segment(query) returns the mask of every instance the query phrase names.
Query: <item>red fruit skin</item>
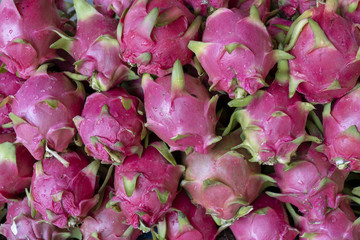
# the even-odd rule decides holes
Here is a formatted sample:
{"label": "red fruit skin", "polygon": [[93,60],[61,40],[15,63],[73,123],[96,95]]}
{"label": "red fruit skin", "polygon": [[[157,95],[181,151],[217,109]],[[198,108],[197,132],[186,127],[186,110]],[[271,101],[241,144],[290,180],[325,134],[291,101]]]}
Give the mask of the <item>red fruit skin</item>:
{"label": "red fruit skin", "polygon": [[105,15],[107,15],[111,17],[115,14],[118,16],[121,16],[126,9],[131,6],[131,4],[135,1],[133,0],[93,0],[94,4],[98,11]]}
{"label": "red fruit skin", "polygon": [[355,24],[359,24],[360,22],[360,8],[358,4],[358,1],[354,0],[339,0],[339,6],[341,14],[343,17],[349,20]]}
{"label": "red fruit skin", "polygon": [[207,16],[208,14],[208,8],[219,8],[228,7],[228,4],[229,0],[210,0],[206,1],[200,0],[184,0],[185,3],[192,7],[194,11],[196,14],[200,14],[204,16]]}
{"label": "red fruit skin", "polygon": [[265,23],[268,17],[269,17],[271,1],[267,0],[264,1],[260,0],[248,0],[242,1],[234,0],[230,0],[229,3],[229,8],[236,8],[249,13],[252,6],[255,5],[258,9],[260,15],[260,19]]}

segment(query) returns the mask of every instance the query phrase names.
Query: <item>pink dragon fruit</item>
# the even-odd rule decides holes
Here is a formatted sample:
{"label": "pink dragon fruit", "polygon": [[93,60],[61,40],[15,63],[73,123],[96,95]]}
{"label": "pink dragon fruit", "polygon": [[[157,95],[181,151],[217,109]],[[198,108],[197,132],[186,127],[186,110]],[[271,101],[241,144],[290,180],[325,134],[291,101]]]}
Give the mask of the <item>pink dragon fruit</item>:
{"label": "pink dragon fruit", "polygon": [[86,100],[82,115],[74,118],[75,124],[85,146],[86,151],[89,155],[106,163],[110,163],[114,162],[119,164],[122,163],[125,157],[136,153],[141,154],[142,150],[141,140],[146,132],[144,125],[144,118],[141,114],[142,103],[137,98],[130,95],[122,88],[119,87],[106,92],[91,94]]}
{"label": "pink dragon fruit", "polygon": [[7,202],[18,198],[18,195],[24,192],[25,188],[29,187],[31,182],[32,170],[33,165],[35,160],[27,150],[24,146],[15,143],[15,134],[0,134],[0,203]]}
{"label": "pink dragon fruit", "polygon": [[217,233],[217,227],[210,215],[206,215],[206,211],[203,207],[192,204],[190,199],[186,192],[182,190],[176,197],[173,202],[172,206],[173,210],[166,214],[166,239],[171,240],[186,240],[190,239],[195,240],[214,240]]}
{"label": "pink dragon fruit", "polygon": [[237,240],[249,239],[264,240],[294,240],[299,233],[298,230],[290,226],[285,210],[281,204],[281,202],[268,196],[263,193],[253,204],[254,210],[246,216],[239,219],[233,223],[230,227],[234,235]]}
{"label": "pink dragon fruit", "polygon": [[83,222],[80,229],[83,235],[83,240],[136,240],[141,233],[139,230],[135,230],[132,226],[129,226],[123,223],[127,220],[123,212],[119,209],[115,208],[107,207],[107,205],[111,200],[114,190],[108,186],[105,191],[105,197],[99,209],[93,212],[86,217]]}
{"label": "pink dragon fruit", "polygon": [[218,8],[224,8],[228,7],[229,0],[184,0],[185,3],[192,7],[195,13],[198,14],[202,14],[200,15],[206,16],[213,8],[217,9]]}
{"label": "pink dragon fruit", "polygon": [[280,164],[275,165],[275,179],[282,193],[268,193],[270,196],[275,197],[281,201],[290,203],[296,206],[306,217],[309,221],[314,222],[322,221],[329,208],[335,209],[339,206],[339,201],[343,198],[341,194],[344,186],[344,182],[348,174],[339,170],[334,166],[329,163],[325,155],[315,150],[316,144],[312,144],[307,153],[302,153],[298,158],[298,159],[287,166]]}
{"label": "pink dragon fruit", "polygon": [[356,24],[360,24],[360,13],[359,0],[339,0],[339,5],[340,11],[342,16],[350,20],[354,23]]}
{"label": "pink dragon fruit", "polygon": [[336,7],[335,0],[328,0],[325,5],[323,4],[316,8],[312,8],[301,15],[292,25],[288,33],[286,41],[289,43],[285,49],[296,58],[289,60],[290,70],[290,77],[291,94],[296,90],[303,94],[308,101],[319,103],[326,103],[347,93],[354,87],[360,75],[360,58],[358,52],[360,44],[360,34],[359,29],[352,25],[353,24],[335,13]]}
{"label": "pink dragon fruit", "polygon": [[85,96],[84,88],[81,83],[76,82],[76,86],[62,73],[47,73],[45,68],[40,70],[25,82],[15,95],[12,106],[12,111],[9,115],[13,123],[15,131],[17,135],[17,141],[23,144],[37,160],[43,159],[45,149],[51,153],[53,149],[59,152],[64,151],[72,140],[75,133],[75,126],[72,120],[76,115],[80,115]]}
{"label": "pink dragon fruit", "polygon": [[194,41],[190,41],[188,46],[196,55],[202,66],[209,76],[209,82],[212,84],[211,89],[227,92],[231,98],[240,97],[244,96],[244,90],[250,94],[254,94],[259,89],[266,85],[264,78],[275,64],[277,60],[284,58],[291,58],[291,56],[280,50],[273,50],[270,36],[260,18],[257,8],[253,6],[250,11],[250,15],[245,11],[223,8],[219,9],[207,18],[206,27],[203,35],[202,42]]}
{"label": "pink dragon fruit", "polygon": [[123,28],[119,31],[118,39],[121,44],[121,48],[123,52],[122,58],[130,64],[137,64],[138,68],[138,73],[145,73],[154,74],[161,77],[171,72],[171,68],[176,60],[180,59],[182,66],[190,62],[193,54],[187,47],[188,42],[196,38],[201,22],[201,17],[195,18],[181,0],[137,0],[132,5],[123,20]]}
{"label": "pink dragon fruit", "polygon": [[[177,165],[163,142],[156,142],[146,148],[142,156],[133,155],[127,158],[123,164],[115,167],[115,179],[114,183],[116,192],[112,201],[118,201],[121,209],[127,218],[126,224],[130,224],[145,231],[147,226],[152,226],[162,219],[171,206],[173,200],[176,194],[179,181],[183,171],[183,166]],[[169,159],[171,163],[166,160]]]}
{"label": "pink dragon fruit", "polygon": [[44,239],[63,240],[67,239],[72,236],[69,231],[57,228],[53,225],[42,220],[39,215],[32,217],[31,209],[28,204],[28,198],[24,198],[23,200],[17,202],[13,202],[8,204],[8,209],[7,213],[6,222],[0,226],[0,233],[4,235],[8,240],[31,239]]}
{"label": "pink dragon fruit", "polygon": [[52,158],[46,158],[41,161],[36,162],[34,166],[34,171],[31,184],[31,192],[28,197],[34,209],[41,214],[43,219],[50,222],[60,228],[72,227],[95,206],[99,199],[99,195],[94,195],[97,182],[97,172],[100,164],[98,160],[90,163],[82,154],[74,152],[70,152],[60,154],[62,158],[68,162],[70,166],[66,167],[60,162]]}
{"label": "pink dragon fruit", "polygon": [[[210,99],[206,88],[201,84],[200,80],[183,73],[183,69],[179,60],[177,60],[174,65],[172,75],[158,78],[154,81],[149,74],[144,74],[142,80],[142,85],[144,92],[144,102],[147,119],[146,127],[153,132],[171,147],[171,151],[179,150],[189,152],[193,150],[202,153],[206,152],[222,137],[216,137],[215,132],[215,127],[217,122],[216,111],[217,95]],[[193,113],[190,119],[188,113]]]}
{"label": "pink dragon fruit", "polygon": [[278,6],[279,9],[284,12],[287,17],[290,17],[298,13],[302,14],[303,13],[307,10],[312,9],[310,8],[316,7],[317,1],[315,0],[277,0],[276,2]]}
{"label": "pink dragon fruit", "polygon": [[327,156],[330,162],[335,165],[340,169],[345,169],[348,171],[360,171],[360,152],[358,146],[360,143],[360,135],[359,131],[360,127],[359,117],[360,109],[360,85],[357,85],[352,91],[335,102],[332,108],[330,103],[325,106],[323,114],[324,144],[318,148],[319,151],[323,151]]}
{"label": "pink dragon fruit", "polygon": [[287,32],[289,29],[292,23],[293,22],[279,17],[273,17],[268,21],[268,25],[267,29],[272,39],[274,39],[277,44],[283,44],[285,40]]}
{"label": "pink dragon fruit", "polygon": [[229,8],[236,8],[249,13],[252,6],[255,5],[258,9],[260,17],[260,19],[264,22],[266,21],[270,14],[270,9],[271,1],[269,0],[230,0],[229,3]]}
{"label": "pink dragon fruit", "polygon": [[216,220],[221,224],[228,222],[223,220],[229,220],[230,222],[252,210],[251,204],[257,197],[264,183],[268,181],[273,181],[270,177],[260,174],[260,166],[255,163],[251,163],[246,160],[241,153],[230,149],[240,141],[240,137],[237,131],[227,136],[206,154],[202,154],[195,152],[188,155],[185,160],[186,168],[185,177],[181,184],[184,188],[191,196],[193,203],[201,205],[205,208],[207,213],[212,214]]}
{"label": "pink dragon fruit", "polygon": [[131,80],[139,77],[134,73],[124,64],[120,58],[120,47],[119,43],[116,39],[116,34],[117,24],[116,20],[101,14],[91,5],[84,0],[74,0],[74,6],[78,17],[77,31],[75,37],[69,37],[60,33],[59,34],[63,37],[50,46],[58,50],[60,48],[65,50],[76,60],[75,65],[75,70],[83,75],[88,76],[92,88],[99,91],[106,91],[125,80]]}
{"label": "pink dragon fruit", "polygon": [[1,17],[0,18],[0,29],[2,29],[2,33],[0,36],[0,60],[6,64],[6,69],[13,74],[18,73],[20,77],[27,79],[35,72],[38,66],[51,59],[56,57],[55,51],[48,48],[50,45],[58,39],[57,35],[54,31],[60,26],[60,18],[57,12],[54,0],[33,0],[29,1],[21,0],[2,0],[0,6]]}
{"label": "pink dragon fruit", "polygon": [[94,4],[98,11],[105,15],[107,15],[111,17],[115,14],[118,16],[122,16],[122,15],[127,8],[129,8],[134,1],[135,0],[93,0]]}

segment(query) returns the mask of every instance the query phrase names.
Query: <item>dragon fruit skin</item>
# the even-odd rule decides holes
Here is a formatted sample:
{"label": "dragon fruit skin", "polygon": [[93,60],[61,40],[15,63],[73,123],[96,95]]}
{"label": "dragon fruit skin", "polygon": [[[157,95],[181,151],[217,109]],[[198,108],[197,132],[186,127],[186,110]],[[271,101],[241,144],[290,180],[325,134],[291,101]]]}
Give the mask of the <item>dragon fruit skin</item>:
{"label": "dragon fruit skin", "polygon": [[[50,45],[57,40],[58,36],[54,31],[60,26],[60,18],[58,14],[57,9],[53,0],[28,1],[20,0],[3,0],[0,5],[0,12],[2,13],[0,19],[0,27],[2,30],[2,34],[0,34],[0,60],[6,64],[6,69],[13,74],[18,73],[20,77],[26,79],[30,77],[42,63],[56,57],[55,51],[48,48]],[[48,14],[40,14],[45,12]]]}
{"label": "dragon fruit skin", "polygon": [[209,8],[224,8],[228,7],[229,1],[230,0],[189,0],[185,0],[183,1],[194,9],[195,14],[200,14],[204,16],[206,16],[208,13]]}
{"label": "dragon fruit skin", "polygon": [[0,233],[4,235],[8,240],[29,239],[45,239],[64,240],[70,237],[71,233],[66,230],[59,229],[53,225],[42,220],[38,214],[33,218],[31,215],[31,209],[28,204],[28,198],[24,198],[23,200],[16,202],[12,202],[8,204],[7,219],[5,223],[0,226]]}
{"label": "dragon fruit skin", "polygon": [[84,220],[82,224],[80,229],[83,235],[83,240],[136,240],[141,233],[139,230],[135,230],[132,226],[129,226],[123,223],[126,219],[124,214],[121,210],[110,208],[112,207],[107,208],[106,206],[111,199],[110,196],[114,190],[110,187],[106,187],[105,193],[103,201],[101,205],[98,209],[87,216]]}
{"label": "dragon fruit skin", "polygon": [[76,115],[80,115],[85,96],[84,88],[81,83],[76,82],[76,86],[62,73],[49,73],[39,71],[26,81],[15,95],[12,105],[12,111],[9,115],[12,120],[17,137],[17,141],[23,144],[38,161],[43,158],[46,147],[61,152],[65,150],[74,137],[75,131],[75,126],[72,120]]}
{"label": "dragon fruit skin", "polygon": [[270,0],[247,0],[243,1],[235,0],[230,0],[229,3],[229,8],[236,8],[242,11],[245,11],[249,13],[252,6],[255,5],[259,11],[260,19],[265,23],[268,17],[270,12],[270,8],[271,2]]}
{"label": "dragon fruit skin", "polygon": [[339,0],[339,5],[340,11],[342,16],[356,24],[360,24],[360,12],[359,1],[357,0]]}
{"label": "dragon fruit skin", "polygon": [[105,15],[107,15],[111,17],[115,14],[114,13],[118,16],[121,16],[126,9],[129,8],[134,1],[135,0],[95,0],[93,1],[96,8],[99,12]]}
{"label": "dragon fruit skin", "polygon": [[294,240],[298,234],[298,230],[290,226],[285,210],[282,206],[280,201],[279,201],[264,194],[254,201],[253,205],[254,207],[253,211],[244,217],[240,218],[233,223],[230,227],[236,239],[240,240],[244,239],[269,240]]}
{"label": "dragon fruit skin", "polygon": [[279,44],[279,43],[283,43],[285,39],[287,31],[283,30],[285,29],[281,29],[277,26],[290,27],[292,23],[293,22],[279,17],[272,17],[268,22],[267,30],[272,38],[273,39]]}
{"label": "dragon fruit skin", "polygon": [[179,181],[183,171],[182,166],[178,165],[176,166],[171,164],[163,157],[160,142],[156,142],[145,149],[141,157],[137,155],[133,155],[127,158],[123,164],[115,167],[115,177],[114,184],[116,192],[115,193],[114,201],[119,201],[119,206],[127,218],[126,224],[131,224],[135,228],[139,228],[140,220],[147,226],[151,226],[161,220],[169,209],[176,194]]}
{"label": "dragon fruit skin", "polygon": [[180,59],[182,66],[191,62],[193,53],[187,47],[189,41],[197,38],[198,32],[201,22],[201,17],[195,18],[181,0],[137,0],[132,5],[123,20],[123,28],[118,37],[123,53],[122,58],[127,62],[131,64],[137,64],[139,74],[146,73],[153,74],[161,77],[166,75],[171,72],[171,68],[176,60]]}
{"label": "dragon fruit skin", "polygon": [[292,87],[291,92],[293,93],[297,86],[297,91],[305,95],[306,99],[311,102],[322,103],[330,102],[332,99],[341,97],[352,89],[355,85],[360,74],[360,60],[357,54],[360,44],[360,35],[359,31],[353,24],[335,13],[336,5],[327,0],[326,5],[322,4],[316,8],[312,8],[301,15],[294,23],[290,29],[287,39],[291,43],[284,49],[296,58],[289,60],[290,70],[290,84]]}
{"label": "dragon fruit skin", "polygon": [[287,17],[289,17],[289,18],[297,13],[303,14],[301,13],[303,13],[311,8],[316,7],[316,1],[314,0],[278,0],[277,2],[276,0],[279,9],[283,12],[284,12]]}
{"label": "dragon fruit skin", "polygon": [[[180,61],[176,61],[173,68],[172,76],[167,76],[153,80],[149,74],[144,74],[142,80],[142,85],[144,92],[144,104],[147,117],[146,127],[153,132],[170,146],[172,152],[177,150],[186,151],[194,150],[201,153],[207,152],[221,137],[216,137],[215,133],[215,129],[217,121],[216,112],[217,95],[210,99],[209,94],[205,87],[201,84],[200,80],[183,73],[183,70]],[[190,112],[192,113],[192,118],[187,117]]]}
{"label": "dragon fruit skin", "polygon": [[206,211],[203,207],[192,204],[190,199],[186,192],[182,190],[176,197],[173,202],[172,207],[174,210],[166,214],[167,229],[166,235],[166,239],[171,240],[185,240],[189,239],[198,240],[214,240],[217,233],[217,227],[214,221],[210,215],[206,215]]}
{"label": "dragon fruit skin", "polygon": [[15,134],[9,133],[7,134],[0,134],[0,203],[9,202],[13,200],[13,199],[17,199],[19,194],[24,192],[26,188],[30,186],[32,173],[32,168],[35,160],[27,150],[25,147],[19,144],[15,144]]}
{"label": "dragon fruit skin", "polygon": [[141,141],[144,131],[144,117],[140,115],[138,111],[141,111],[142,104],[137,98],[130,95],[124,89],[119,87],[106,92],[94,93],[87,97],[81,116],[74,117],[74,121],[82,140],[85,145],[86,151],[89,155],[106,163],[122,163],[125,157],[136,153],[140,153],[142,149]]}
{"label": "dragon fruit skin", "polygon": [[41,161],[36,162],[34,166],[34,171],[31,184],[31,203],[35,210],[41,214],[43,219],[50,222],[60,228],[72,227],[81,217],[85,217],[90,210],[95,206],[99,199],[99,195],[94,195],[97,182],[97,173],[100,163],[97,161],[90,162],[82,154],[74,152],[67,152],[59,155],[67,161],[70,165],[66,168],[62,163],[54,158],[46,158]]}

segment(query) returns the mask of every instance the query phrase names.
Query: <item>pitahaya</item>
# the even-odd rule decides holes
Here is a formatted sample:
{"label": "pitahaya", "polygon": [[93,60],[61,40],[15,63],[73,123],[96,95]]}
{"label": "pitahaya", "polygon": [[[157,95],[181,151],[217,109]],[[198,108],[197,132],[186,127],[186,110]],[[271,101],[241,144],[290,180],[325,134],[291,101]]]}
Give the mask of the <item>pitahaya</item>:
{"label": "pitahaya", "polygon": [[112,197],[114,191],[111,187],[106,187],[105,193],[103,201],[99,209],[89,214],[84,220],[81,226],[81,231],[83,235],[83,240],[136,240],[141,233],[139,230],[135,230],[132,226],[129,226],[123,223],[123,222],[127,220],[123,212],[115,207],[113,208],[107,206]]}
{"label": "pitahaya", "polygon": [[76,71],[88,77],[92,88],[99,91],[106,91],[124,81],[139,78],[120,60],[120,45],[116,38],[116,34],[117,24],[116,20],[101,14],[91,5],[84,0],[74,0],[74,6],[78,17],[77,31],[75,37],[69,37],[60,33],[59,34],[63,37],[50,46],[56,49],[61,48],[67,51],[77,61],[74,63]]}
{"label": "pitahaya", "polygon": [[283,44],[285,40],[287,32],[289,29],[292,23],[292,21],[288,20],[278,17],[273,17],[268,22],[267,21],[268,25],[267,29],[270,35],[275,41],[278,44]]}
{"label": "pitahaya", "polygon": [[209,76],[209,82],[212,84],[211,89],[227,92],[231,98],[242,97],[245,91],[252,95],[259,89],[266,85],[265,78],[278,59],[291,58],[291,56],[280,50],[273,50],[273,46],[269,35],[263,22],[260,19],[258,9],[254,6],[250,9],[250,14],[246,11],[222,8],[216,11],[207,18],[206,25],[202,40],[204,42],[190,41],[188,46],[196,55],[200,63]]}
{"label": "pitahaya", "polygon": [[13,74],[18,73],[20,77],[27,79],[35,72],[38,66],[51,59],[56,57],[55,50],[49,49],[49,46],[59,38],[53,30],[57,30],[61,23],[54,0],[40,0],[36,1],[16,0],[2,0],[0,6],[1,17],[0,18],[0,27],[2,34],[0,34],[0,60],[6,64],[6,69]]}
{"label": "pitahaya", "polygon": [[275,197],[281,201],[290,203],[296,206],[304,215],[310,221],[315,223],[323,220],[324,217],[329,208],[334,209],[338,207],[340,201],[343,197],[340,193],[342,192],[345,180],[348,174],[339,170],[334,166],[329,163],[325,155],[316,151],[313,143],[306,153],[302,153],[297,160],[291,163],[287,166],[280,164],[275,165],[275,179],[282,193],[267,193],[271,196]]}
{"label": "pitahaya", "polygon": [[290,18],[292,16],[297,14],[301,14],[307,10],[312,9],[310,8],[316,7],[317,3],[317,1],[315,0],[277,0],[276,2],[278,6],[279,9],[284,12],[286,16]]}
{"label": "pitahaya", "polygon": [[251,239],[262,240],[294,240],[299,233],[298,230],[290,226],[285,210],[281,204],[281,202],[268,196],[263,193],[253,204],[254,210],[246,216],[239,219],[233,223],[230,227],[234,235],[237,240]]}
{"label": "pitahaya", "polygon": [[360,132],[359,134],[360,124],[359,120],[360,114],[360,85],[357,85],[352,91],[335,102],[332,108],[330,103],[325,105],[323,115],[324,145],[318,148],[319,151],[323,151],[327,156],[330,162],[335,165],[340,169],[345,169],[348,171],[360,171],[360,153],[359,149],[360,139]]}
{"label": "pitahaya", "polygon": [[360,13],[359,0],[339,0],[339,5],[340,11],[342,16],[348,19],[354,23],[356,24],[360,24]]}
{"label": "pitahaya", "polygon": [[74,121],[80,136],[85,146],[86,151],[89,155],[106,163],[122,163],[125,157],[137,153],[141,155],[142,149],[141,141],[146,131],[144,125],[144,118],[141,111],[142,104],[137,98],[130,95],[122,88],[119,87],[106,92],[94,93],[87,97],[81,116],[74,117]]}
{"label": "pitahaya", "polygon": [[196,14],[200,14],[206,16],[211,10],[215,8],[215,9],[220,8],[224,8],[228,7],[229,0],[184,0],[185,3],[192,7],[194,11]]}
{"label": "pitahaya", "polygon": [[18,198],[18,195],[24,192],[25,188],[29,187],[31,182],[32,170],[35,160],[27,150],[24,146],[14,143],[15,139],[15,134],[1,134],[0,137],[0,203],[7,202]]}
{"label": "pitahaya", "polygon": [[135,0],[93,0],[94,4],[98,11],[105,15],[107,15],[111,17],[115,14],[118,16],[121,16],[127,8],[129,8],[134,1]]}
{"label": "pitahaya", "polygon": [[[183,73],[183,69],[179,60],[177,60],[174,65],[172,75],[159,78],[154,81],[149,74],[144,74],[142,80],[142,85],[144,92],[144,102],[147,119],[146,127],[153,132],[170,146],[172,151],[179,150],[188,152],[194,150],[201,153],[207,152],[215,143],[222,138],[215,135],[215,127],[217,122],[216,111],[217,95],[210,99],[206,88],[202,85],[200,80]],[[190,112],[192,116],[189,117]]]}
{"label": "pitahaya", "polygon": [[229,3],[229,8],[236,8],[249,13],[252,6],[255,5],[257,8],[259,12],[260,19],[264,22],[266,21],[270,14],[270,9],[271,1],[269,0],[230,0]]}
{"label": "pitahaya", "polygon": [[76,86],[62,73],[47,73],[45,69],[38,71],[30,78],[26,81],[15,95],[12,105],[12,111],[9,115],[13,123],[15,131],[17,135],[17,141],[23,144],[38,161],[43,158],[45,150],[53,149],[58,152],[64,151],[72,140],[75,133],[75,126],[72,120],[76,115],[80,115],[85,96],[84,88],[81,83],[76,82]]}
{"label": "pitahaya", "polygon": [[203,206],[207,212],[217,219],[218,223],[226,224],[247,213],[253,208],[250,205],[257,197],[262,188],[263,184],[268,181],[274,181],[266,175],[260,174],[260,168],[259,164],[248,162],[240,152],[229,150],[241,139],[237,131],[232,134],[227,136],[206,154],[202,154],[195,152],[188,155],[185,160],[186,169],[185,178],[181,184],[190,195],[192,199],[193,203]]}
{"label": "pitahaya", "polygon": [[322,103],[326,103],[347,93],[354,87],[360,75],[360,34],[359,29],[350,22],[335,13],[336,7],[336,0],[328,0],[325,5],[320,3],[319,7],[313,8],[303,13],[292,25],[288,33],[286,41],[289,42],[285,49],[296,58],[289,60],[290,70],[290,87],[291,95],[296,90],[305,95],[306,99],[311,102]]}
{"label": "pitahaya", "polygon": [[[123,164],[115,167],[115,177],[114,184],[116,192],[112,201],[118,201],[121,209],[127,218],[126,223],[143,230],[155,224],[162,219],[171,206],[173,200],[176,194],[180,178],[182,174],[183,170],[182,166],[176,164],[164,143],[156,142],[145,149],[141,157],[135,155],[129,156]],[[169,163],[165,156],[173,161]]]}
{"label": "pitahaya", "polygon": [[171,240],[186,240],[190,239],[195,240],[214,240],[217,233],[217,227],[214,221],[210,215],[206,215],[206,211],[203,207],[192,204],[190,199],[186,192],[182,190],[176,197],[173,202],[172,207],[174,209],[166,214],[166,239]]}
{"label": "pitahaya", "polygon": [[32,239],[36,240],[40,239],[53,240],[63,240],[67,239],[71,237],[71,233],[67,230],[60,229],[53,225],[41,219],[39,215],[32,216],[31,209],[28,204],[28,198],[24,198],[23,200],[17,202],[13,202],[8,204],[8,209],[7,213],[6,222],[0,226],[0,233],[4,235],[7,240]]}
{"label": "pitahaya", "polygon": [[182,66],[190,62],[193,54],[187,47],[189,41],[197,38],[198,32],[201,22],[201,17],[194,17],[181,0],[137,0],[132,4],[123,21],[123,28],[119,30],[118,40],[121,44],[121,48],[123,52],[122,58],[130,64],[136,64],[138,67],[138,73],[145,73],[154,74],[161,77],[171,72],[171,68],[176,60],[180,59]]}
{"label": "pitahaya", "polygon": [[28,197],[34,209],[41,214],[43,219],[50,222],[60,228],[72,227],[94,207],[99,199],[99,195],[94,195],[97,182],[97,173],[100,163],[99,161],[89,162],[84,155],[76,152],[61,153],[60,156],[68,162],[70,166],[66,167],[60,162],[52,158],[46,158],[41,161],[36,162],[34,166],[34,171],[31,184],[31,191]]}

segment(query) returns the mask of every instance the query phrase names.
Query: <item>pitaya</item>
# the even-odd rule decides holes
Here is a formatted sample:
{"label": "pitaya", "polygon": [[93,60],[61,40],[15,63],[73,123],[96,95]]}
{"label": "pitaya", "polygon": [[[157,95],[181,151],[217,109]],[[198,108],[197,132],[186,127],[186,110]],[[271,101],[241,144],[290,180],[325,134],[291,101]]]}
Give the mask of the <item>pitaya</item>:
{"label": "pitaya", "polygon": [[359,0],[339,0],[339,4],[341,15],[356,24],[360,24],[360,13]]}
{"label": "pitaya", "polygon": [[0,226],[0,233],[4,235],[8,240],[31,239],[61,240],[65,240],[72,236],[69,231],[60,229],[53,225],[41,219],[39,215],[32,216],[31,209],[28,204],[28,198],[24,198],[23,200],[17,202],[13,202],[8,204],[8,209],[7,213],[6,222]]}
{"label": "pitaya", "polygon": [[80,229],[83,234],[83,239],[86,240],[136,240],[141,233],[139,230],[135,230],[132,226],[129,226],[123,223],[126,219],[125,215],[120,209],[108,207],[108,203],[112,200],[111,198],[114,191],[111,187],[106,187],[105,193],[103,201],[100,208],[88,215],[84,220],[82,224]]}
{"label": "pitaya", "polygon": [[298,230],[290,226],[285,210],[281,204],[281,202],[268,196],[263,193],[253,204],[254,207],[253,211],[246,216],[239,219],[233,223],[230,227],[234,235],[237,240],[251,239],[258,240],[294,240],[299,233]]}
{"label": "pitaya", "polygon": [[171,68],[176,60],[180,59],[182,66],[190,62],[193,54],[187,47],[189,41],[197,37],[199,28],[201,23],[201,17],[195,18],[181,0],[136,0],[127,12],[123,22],[123,28],[119,31],[118,39],[121,44],[121,48],[123,52],[122,58],[130,64],[137,64],[139,73],[145,73],[154,74],[161,77],[171,72]]}
{"label": "pitaya", "polygon": [[171,206],[173,200],[176,194],[180,178],[182,174],[183,170],[182,166],[176,164],[173,158],[170,164],[166,158],[172,157],[162,142],[156,142],[146,148],[141,157],[135,155],[129,156],[123,164],[115,167],[115,180],[114,184],[116,192],[112,201],[118,201],[121,209],[127,218],[126,223],[143,230],[155,224],[162,219]]}
{"label": "pitaya", "polygon": [[99,199],[99,195],[94,195],[97,182],[97,173],[100,163],[99,161],[94,161],[90,163],[82,154],[75,152],[69,152],[67,153],[62,153],[61,157],[69,163],[69,167],[65,167],[61,162],[57,161],[53,158],[46,158],[41,161],[36,162],[34,166],[34,171],[31,184],[31,191],[28,197],[34,209],[41,214],[43,219],[50,222],[60,228],[72,227],[94,207]]}
{"label": "pitaya", "polygon": [[260,174],[260,168],[259,164],[248,162],[240,152],[230,150],[240,139],[238,132],[235,132],[227,136],[206,154],[202,154],[195,152],[188,155],[185,160],[186,168],[185,177],[181,184],[184,188],[191,196],[193,202],[202,206],[206,209],[207,213],[212,214],[221,224],[235,220],[238,217],[251,211],[252,207],[250,205],[257,197],[262,188],[263,184],[268,181],[273,181],[268,176]]}
{"label": "pitaya", "polygon": [[[172,151],[179,150],[189,152],[193,150],[202,153],[207,152],[215,143],[222,138],[215,135],[215,127],[217,122],[216,111],[217,95],[210,99],[209,94],[205,87],[202,85],[200,80],[183,73],[183,69],[179,60],[177,60],[174,65],[172,75],[159,78],[154,81],[149,74],[144,74],[142,80],[142,85],[144,92],[144,102],[147,119],[146,127],[153,132],[170,146]],[[190,112],[192,116],[189,117]]]}
{"label": "pitaya", "polygon": [[72,140],[75,133],[75,126],[72,120],[76,115],[80,115],[85,96],[84,88],[81,83],[76,82],[76,86],[62,73],[48,73],[43,69],[39,71],[26,81],[15,95],[12,105],[12,111],[9,115],[13,123],[15,131],[17,135],[17,141],[23,144],[38,161],[43,158],[45,150],[53,149],[58,152],[64,151]]}
{"label": "pitaya", "polygon": [[336,14],[336,0],[328,0],[325,5],[320,3],[319,7],[313,8],[303,13],[292,25],[288,33],[286,41],[289,42],[285,49],[296,58],[289,60],[290,70],[290,87],[291,95],[296,90],[305,95],[306,99],[311,102],[322,103],[330,102],[332,99],[341,97],[352,89],[355,85],[360,75],[360,53],[359,49],[360,43],[360,30],[347,20]]}
{"label": "pitaya", "polygon": [[264,22],[266,21],[270,14],[270,9],[271,1],[269,0],[230,0],[229,3],[229,8],[236,8],[249,13],[252,6],[254,5],[258,8],[260,19]]}
{"label": "pitaya", "polygon": [[118,16],[121,16],[127,8],[129,8],[134,1],[135,0],[93,0],[94,4],[98,11],[105,15],[107,15],[111,17],[115,14]]}
{"label": "pitaya", "polygon": [[83,142],[87,153],[93,157],[106,163],[110,163],[114,162],[119,164],[122,163],[125,157],[137,153],[141,155],[142,149],[141,141],[146,131],[144,125],[144,118],[141,111],[142,104],[137,98],[130,95],[122,88],[119,87],[106,92],[96,93],[91,94],[86,100],[82,115],[74,118],[75,124]]}
{"label": "pitaya", "polygon": [[30,186],[32,173],[33,164],[35,163],[35,159],[31,155],[24,146],[14,143],[15,139],[15,134],[1,134],[0,137],[0,203],[7,202],[11,201],[13,199],[17,199],[19,194],[23,193],[26,188]]}
{"label": "pitaya", "polygon": [[289,29],[292,23],[292,21],[288,20],[278,17],[273,17],[268,21],[268,25],[267,29],[271,37],[275,40],[277,44],[283,44],[285,40],[287,32]]}
{"label": "pitaya", "polygon": [[276,2],[278,6],[279,9],[284,12],[287,17],[290,17],[297,14],[297,13],[301,14],[307,10],[308,10],[311,8],[316,7],[317,3],[317,1],[315,0],[277,0]]}
{"label": "pitaya", "polygon": [[55,50],[49,49],[49,46],[59,38],[53,30],[57,30],[60,25],[60,18],[58,14],[57,9],[53,0],[40,0],[36,1],[16,0],[2,0],[0,6],[1,17],[0,18],[0,28],[2,33],[0,35],[0,60],[6,64],[6,69],[13,74],[18,73],[20,77],[27,79],[35,72],[38,66],[51,59],[56,57]]}
{"label": "pitaya", "polygon": [[77,61],[74,63],[76,71],[88,77],[92,88],[99,91],[106,91],[125,80],[130,80],[138,78],[120,59],[120,45],[116,38],[117,23],[115,19],[105,16],[100,13],[91,5],[84,0],[74,0],[74,6],[78,17],[77,31],[75,37],[69,37],[60,33],[62,38],[50,46],[56,49],[61,48],[67,51]]}
{"label": "pitaya", "polygon": [[348,174],[347,172],[342,172],[329,163],[325,155],[316,151],[315,149],[316,145],[313,143],[306,153],[302,153],[297,160],[291,163],[287,166],[280,164],[275,165],[275,179],[282,193],[267,193],[271,196],[275,197],[281,201],[290,203],[296,206],[306,217],[309,221],[314,222],[322,221],[329,208],[334,209],[338,207],[340,201],[343,197],[340,193],[342,192],[345,180]]}
{"label": "pitaya", "polygon": [[214,240],[217,233],[217,227],[214,221],[210,215],[206,215],[206,211],[203,207],[192,204],[190,199],[186,192],[182,190],[176,197],[173,202],[172,207],[174,209],[166,214],[166,239],[171,240],[186,240],[190,239],[195,240]]}
{"label": "pitaya", "polygon": [[332,108],[330,103],[325,106],[323,114],[324,144],[318,148],[319,151],[323,151],[327,156],[330,162],[335,165],[340,169],[345,169],[348,171],[360,171],[360,153],[359,149],[360,139],[360,135],[359,131],[360,127],[360,123],[359,119],[360,115],[360,85],[357,85],[352,91],[335,102]]}
{"label": "pitaya", "polygon": [[250,94],[254,94],[259,89],[266,85],[265,78],[268,73],[275,64],[277,60],[284,58],[291,58],[291,56],[280,50],[273,50],[273,46],[269,35],[263,22],[260,20],[257,8],[253,6],[250,11],[250,15],[245,11],[234,9],[221,8],[216,11],[207,18],[206,25],[202,40],[204,42],[190,41],[188,46],[196,55],[202,66],[209,76],[209,82],[212,84],[211,89],[227,92],[231,98],[241,97],[245,94],[244,90]]}
{"label": "pitaya", "polygon": [[194,11],[196,14],[200,14],[206,16],[210,10],[211,11],[214,7],[215,9],[219,8],[223,8],[228,7],[229,0],[184,0],[185,3],[192,7]]}

